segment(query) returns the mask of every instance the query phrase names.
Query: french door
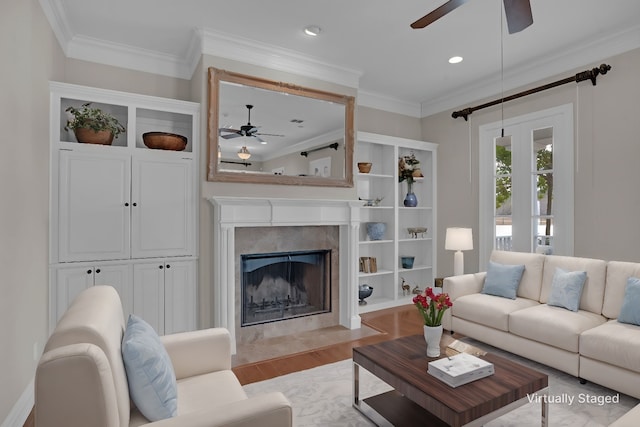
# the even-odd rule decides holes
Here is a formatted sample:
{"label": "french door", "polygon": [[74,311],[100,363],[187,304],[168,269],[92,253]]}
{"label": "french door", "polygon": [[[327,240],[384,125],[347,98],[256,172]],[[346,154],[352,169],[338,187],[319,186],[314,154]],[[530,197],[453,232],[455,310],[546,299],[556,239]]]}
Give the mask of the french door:
{"label": "french door", "polygon": [[568,104],[562,106],[525,115],[481,126],[479,130],[480,152],[479,254],[481,267],[486,265],[493,249],[523,252],[534,252],[573,255],[573,178],[574,151],[573,132],[573,106]]}

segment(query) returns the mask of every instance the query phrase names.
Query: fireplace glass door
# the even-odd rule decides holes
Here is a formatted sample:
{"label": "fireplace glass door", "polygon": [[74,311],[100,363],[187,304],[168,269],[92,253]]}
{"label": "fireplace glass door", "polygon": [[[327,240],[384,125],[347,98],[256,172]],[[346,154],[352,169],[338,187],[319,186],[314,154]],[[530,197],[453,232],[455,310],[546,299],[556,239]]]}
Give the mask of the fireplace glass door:
{"label": "fireplace glass door", "polygon": [[331,311],[330,283],[331,279],[331,250],[314,250],[310,251],[283,252],[260,254],[241,254],[241,287],[242,293],[241,326],[246,326],[329,312]]}

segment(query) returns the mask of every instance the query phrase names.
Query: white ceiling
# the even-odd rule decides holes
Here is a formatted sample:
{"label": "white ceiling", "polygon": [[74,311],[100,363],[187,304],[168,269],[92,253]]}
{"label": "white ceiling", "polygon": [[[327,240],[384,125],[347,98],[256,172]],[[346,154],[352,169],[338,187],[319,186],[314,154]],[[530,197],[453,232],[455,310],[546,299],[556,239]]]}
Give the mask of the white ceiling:
{"label": "white ceiling", "polygon": [[[413,30],[409,24],[442,4],[445,0],[268,0],[108,0],[39,0],[66,55],[70,57],[189,79],[202,53],[235,59],[299,73],[359,88],[357,103],[419,117],[459,107],[498,93],[578,67],[594,68],[605,58],[640,47],[640,0],[531,0],[534,24],[520,33],[508,35],[505,24],[503,43],[504,73],[501,79],[501,0],[476,0],[468,2],[425,29]],[[303,34],[303,26],[316,23],[323,30],[319,37],[312,38]],[[453,55],[464,56],[462,64],[450,65],[446,60]]]}

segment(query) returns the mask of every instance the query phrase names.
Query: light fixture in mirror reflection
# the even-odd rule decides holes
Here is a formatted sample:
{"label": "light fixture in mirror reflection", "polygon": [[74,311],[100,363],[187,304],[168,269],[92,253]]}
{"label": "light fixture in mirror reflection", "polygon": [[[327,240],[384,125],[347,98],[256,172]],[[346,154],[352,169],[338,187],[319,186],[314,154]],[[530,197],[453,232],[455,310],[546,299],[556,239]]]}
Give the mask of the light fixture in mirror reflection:
{"label": "light fixture in mirror reflection", "polygon": [[332,93],[210,68],[209,73],[209,116],[208,124],[209,146],[209,161],[208,180],[215,181],[353,187],[354,107],[354,97]]}

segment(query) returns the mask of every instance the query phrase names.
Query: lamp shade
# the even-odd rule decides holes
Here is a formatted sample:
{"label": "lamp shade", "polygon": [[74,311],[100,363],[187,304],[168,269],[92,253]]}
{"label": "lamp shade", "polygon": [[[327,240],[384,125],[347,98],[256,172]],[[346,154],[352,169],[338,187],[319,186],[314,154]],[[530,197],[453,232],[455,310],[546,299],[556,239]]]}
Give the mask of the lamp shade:
{"label": "lamp shade", "polygon": [[445,248],[447,250],[473,250],[472,228],[467,228],[453,227],[446,229]]}

